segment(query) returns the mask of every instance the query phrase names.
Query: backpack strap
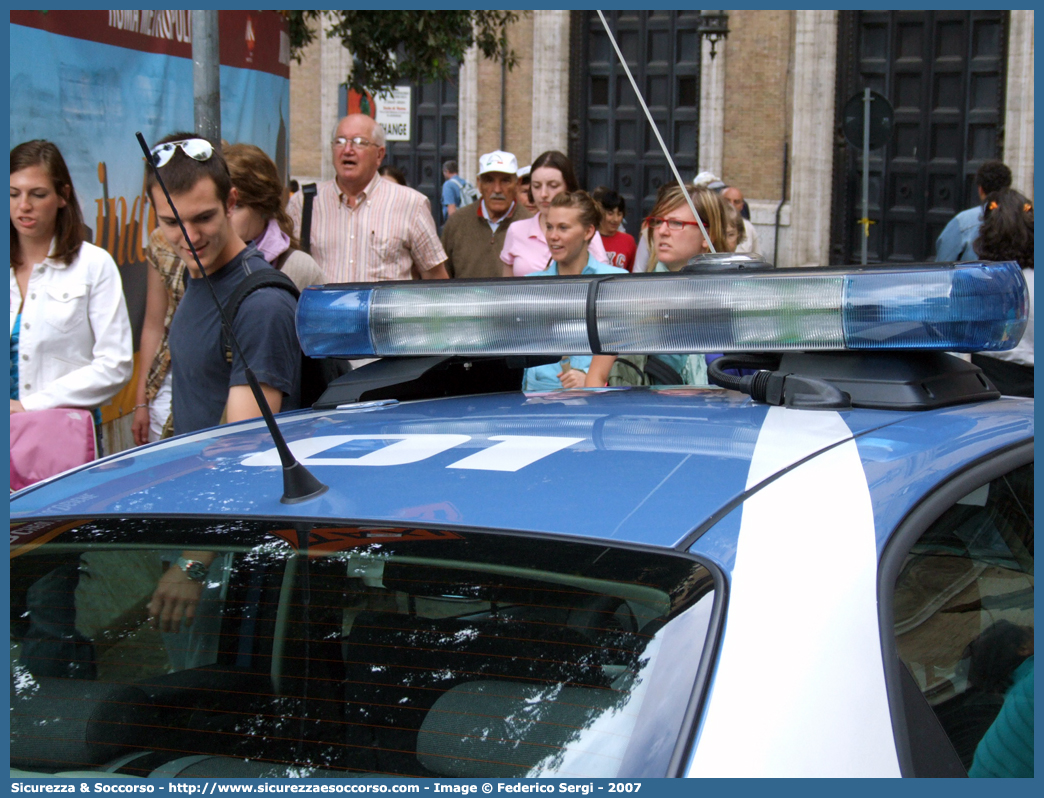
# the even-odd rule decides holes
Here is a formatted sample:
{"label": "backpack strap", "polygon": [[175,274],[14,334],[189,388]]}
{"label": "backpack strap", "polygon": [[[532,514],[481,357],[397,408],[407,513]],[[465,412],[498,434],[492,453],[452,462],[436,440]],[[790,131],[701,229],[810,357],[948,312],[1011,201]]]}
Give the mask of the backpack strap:
{"label": "backpack strap", "polygon": [[270,263],[277,271],[282,271],[287,261],[294,250],[288,248],[288,249],[276,257],[274,261]]}
{"label": "backpack strap", "polygon": [[[298,288],[288,276],[276,269],[262,268],[249,274],[235,289],[223,306],[224,313],[233,325],[240,306],[249,295],[262,288],[275,287],[285,290],[290,293],[297,299],[300,295]],[[222,326],[222,346],[226,362],[230,364],[233,362],[233,350],[229,330]]]}
{"label": "backpack strap", "polygon": [[671,385],[683,385],[684,381],[681,375],[672,367],[666,362],[654,355],[650,355],[646,361],[645,372],[650,376],[650,384]]}
{"label": "backpack strap", "polygon": [[641,385],[645,383],[645,373],[642,368],[641,368],[632,361],[619,355],[614,365],[617,364],[633,372],[631,379],[637,379],[637,383],[628,383],[631,384]]}
{"label": "backpack strap", "polygon": [[302,219],[301,224],[300,247],[303,252],[310,254],[310,229],[311,225],[313,204],[317,191],[317,185],[313,183],[302,185],[303,198]]}

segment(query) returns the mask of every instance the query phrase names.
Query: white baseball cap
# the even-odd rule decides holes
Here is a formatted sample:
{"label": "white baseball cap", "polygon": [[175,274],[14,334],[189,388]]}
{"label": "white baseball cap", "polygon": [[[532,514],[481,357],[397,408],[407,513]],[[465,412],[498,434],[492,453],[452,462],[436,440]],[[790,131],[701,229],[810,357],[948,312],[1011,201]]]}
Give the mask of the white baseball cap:
{"label": "white baseball cap", "polygon": [[479,175],[491,172],[510,174],[516,174],[518,167],[517,157],[511,153],[498,150],[482,155],[479,160]]}
{"label": "white baseball cap", "polygon": [[694,179],[694,185],[701,186],[717,191],[726,188],[726,184],[710,171],[703,171],[696,175]]}
{"label": "white baseball cap", "polygon": [[517,175],[520,179],[530,174],[531,170],[531,165],[526,165],[517,170]]}

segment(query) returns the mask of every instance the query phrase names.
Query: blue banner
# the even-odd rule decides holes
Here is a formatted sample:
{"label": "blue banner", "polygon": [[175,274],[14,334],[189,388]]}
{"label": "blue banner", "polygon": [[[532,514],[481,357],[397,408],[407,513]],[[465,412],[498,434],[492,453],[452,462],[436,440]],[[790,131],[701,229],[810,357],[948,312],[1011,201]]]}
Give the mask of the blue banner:
{"label": "blue banner", "polygon": [[[136,29],[120,28],[125,12],[52,12],[13,12],[10,30],[10,139],[12,146],[30,139],[47,139],[57,144],[68,164],[91,240],[111,253],[120,268],[137,346],[144,310],[147,268],[144,251],[148,236],[157,224],[144,195],[144,160],[134,134],[139,130],[150,143],[171,132],[194,130],[193,69],[187,12],[154,12],[151,28],[135,16]],[[283,18],[272,12],[222,12],[220,85],[222,137],[228,142],[254,143],[266,152],[285,176],[288,160],[289,92],[288,46]],[[106,421],[121,414],[119,408],[133,405],[134,380],[103,410]],[[228,66],[230,49],[236,61],[249,66]],[[109,36],[119,44],[96,40]]]}

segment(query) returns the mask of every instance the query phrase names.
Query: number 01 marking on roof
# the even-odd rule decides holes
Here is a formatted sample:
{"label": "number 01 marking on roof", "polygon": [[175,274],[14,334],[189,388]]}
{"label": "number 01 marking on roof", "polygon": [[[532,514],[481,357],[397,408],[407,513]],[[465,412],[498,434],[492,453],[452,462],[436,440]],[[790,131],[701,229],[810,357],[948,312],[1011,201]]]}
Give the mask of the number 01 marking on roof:
{"label": "number 01 marking on roof", "polygon": [[[422,461],[470,441],[472,436],[461,434],[384,434],[380,435],[353,435],[317,437],[290,442],[289,447],[300,463],[306,466],[390,466],[411,464]],[[447,468],[474,470],[513,472],[585,439],[582,438],[547,436],[517,436],[504,435],[488,437],[496,444],[447,465]],[[358,457],[317,457],[323,453],[349,442],[367,440],[395,441],[381,448]],[[242,459],[243,466],[273,467],[281,465],[277,450],[273,448]]]}

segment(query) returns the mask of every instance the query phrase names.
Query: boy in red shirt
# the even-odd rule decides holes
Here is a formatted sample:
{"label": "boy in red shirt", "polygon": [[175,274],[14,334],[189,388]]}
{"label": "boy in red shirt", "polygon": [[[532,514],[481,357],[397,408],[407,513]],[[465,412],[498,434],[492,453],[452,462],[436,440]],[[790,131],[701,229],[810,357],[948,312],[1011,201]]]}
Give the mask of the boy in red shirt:
{"label": "boy in red shirt", "polygon": [[593,194],[594,201],[601,207],[603,215],[599,230],[604,246],[609,257],[609,264],[626,269],[629,273],[633,270],[636,247],[635,239],[627,233],[619,231],[626,209],[624,199],[614,190],[600,186]]}

